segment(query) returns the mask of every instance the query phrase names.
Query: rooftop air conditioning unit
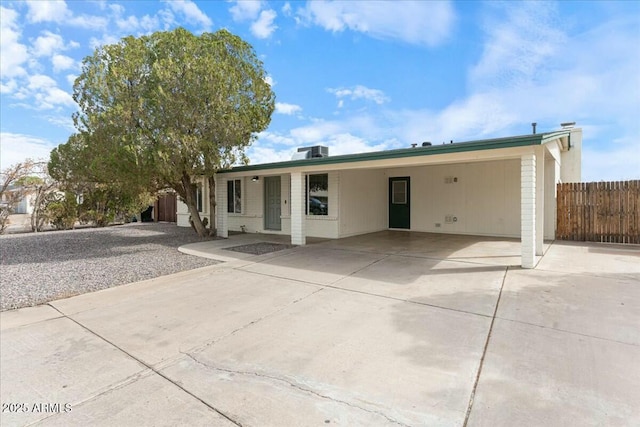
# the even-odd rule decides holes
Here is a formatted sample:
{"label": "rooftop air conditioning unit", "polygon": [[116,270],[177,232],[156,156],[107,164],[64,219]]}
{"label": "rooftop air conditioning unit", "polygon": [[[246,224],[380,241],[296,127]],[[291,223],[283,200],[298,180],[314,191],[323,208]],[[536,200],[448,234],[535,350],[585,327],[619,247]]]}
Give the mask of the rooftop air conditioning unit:
{"label": "rooftop air conditioning unit", "polygon": [[306,147],[298,148],[297,153],[294,153],[293,159],[316,158],[325,157],[329,157],[329,151],[328,147],[324,146],[314,146],[310,147]]}

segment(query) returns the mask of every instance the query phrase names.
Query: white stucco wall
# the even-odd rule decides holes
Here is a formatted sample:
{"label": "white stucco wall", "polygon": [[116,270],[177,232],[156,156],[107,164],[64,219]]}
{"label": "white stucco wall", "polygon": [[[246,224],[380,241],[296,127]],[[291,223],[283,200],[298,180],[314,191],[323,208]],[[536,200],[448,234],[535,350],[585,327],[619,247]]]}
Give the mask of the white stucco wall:
{"label": "white stucco wall", "polygon": [[[264,172],[281,178],[281,231],[264,230],[264,174],[255,183],[250,179],[257,173],[250,171],[219,175],[220,185],[226,185],[226,179],[242,178],[243,210],[241,214],[228,214],[228,230],[241,231],[243,225],[247,232],[291,234],[290,171],[313,174],[328,173],[329,182],[328,199],[328,216],[305,216],[305,232],[308,237],[336,238],[388,229],[388,181],[390,177],[410,176],[411,180],[411,231],[515,237],[519,237],[521,232],[521,155],[532,151],[532,147],[502,149],[500,153],[509,159],[498,159],[493,151],[474,152],[475,160],[459,161],[460,152],[436,158],[438,163],[395,167],[389,166],[399,162],[395,159],[385,159],[375,164],[351,163],[328,165],[336,170],[328,172],[316,166],[300,167],[289,170],[281,169]],[[559,142],[536,149],[543,160],[541,167],[544,188],[544,239],[553,239],[555,232],[555,184],[560,181],[567,162],[576,162],[576,157],[561,157]],[[188,226],[186,205],[178,203],[178,225]],[[572,136],[572,150],[579,154],[578,147],[581,135],[579,131],[576,136]],[[449,223],[445,220],[448,216],[455,217],[457,221]],[[408,158],[401,162],[415,162],[417,158]],[[580,167],[574,165],[574,173]]]}
{"label": "white stucco wall", "polygon": [[387,177],[384,170],[380,169],[372,170],[349,170],[340,172],[339,217],[339,237],[344,237],[383,230],[388,228],[387,212],[388,186]]}
{"label": "white stucco wall", "polygon": [[[248,233],[264,233],[289,235],[291,231],[291,201],[290,178],[289,174],[276,175],[281,177],[281,230],[264,230],[264,175],[260,176],[258,181],[253,182],[250,175],[245,177],[243,183],[243,212],[239,214],[229,214],[228,228],[232,231],[241,231],[243,226]],[[339,172],[328,172],[328,197],[329,207],[327,216],[306,216],[306,234],[310,237],[336,238],[339,236],[338,229]],[[239,179],[236,177],[230,177],[227,179]]]}
{"label": "white stucco wall", "polygon": [[[386,171],[388,177],[410,176],[411,180],[411,231],[519,237],[520,233],[520,164],[518,159],[510,160],[390,169]],[[457,221],[450,223],[446,222],[446,216],[454,216]],[[446,177],[452,178],[455,182],[447,183]]]}

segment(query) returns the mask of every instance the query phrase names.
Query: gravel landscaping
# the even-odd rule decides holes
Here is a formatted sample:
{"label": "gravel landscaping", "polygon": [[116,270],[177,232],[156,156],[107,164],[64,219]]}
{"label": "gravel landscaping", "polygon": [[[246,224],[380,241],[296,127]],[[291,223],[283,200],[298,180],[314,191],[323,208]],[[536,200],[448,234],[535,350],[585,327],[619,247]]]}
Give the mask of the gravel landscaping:
{"label": "gravel landscaping", "polygon": [[6,235],[0,236],[0,311],[36,305],[53,300],[112,287],[218,263],[217,261],[179,253],[176,249],[181,245],[202,241],[191,228],[183,228],[167,223],[135,223],[105,228]]}

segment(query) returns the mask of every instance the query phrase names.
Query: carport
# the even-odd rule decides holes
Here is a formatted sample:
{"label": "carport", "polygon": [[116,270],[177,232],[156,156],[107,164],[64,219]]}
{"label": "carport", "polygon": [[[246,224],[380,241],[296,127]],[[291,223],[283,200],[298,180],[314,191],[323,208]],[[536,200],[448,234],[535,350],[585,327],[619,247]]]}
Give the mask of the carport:
{"label": "carport", "polygon": [[513,238],[520,240],[520,266],[534,268],[537,256],[542,255],[544,239],[553,239],[555,235],[555,189],[558,182],[580,180],[581,129],[570,127],[555,132],[437,145],[428,145],[396,150],[337,156],[324,156],[324,147],[311,147],[308,152],[316,152],[323,156],[274,163],[237,167],[217,173],[216,196],[218,207],[216,219],[219,236],[227,237],[229,231],[290,235],[292,245],[305,245],[308,237],[337,239],[386,230],[414,231],[431,233]]}

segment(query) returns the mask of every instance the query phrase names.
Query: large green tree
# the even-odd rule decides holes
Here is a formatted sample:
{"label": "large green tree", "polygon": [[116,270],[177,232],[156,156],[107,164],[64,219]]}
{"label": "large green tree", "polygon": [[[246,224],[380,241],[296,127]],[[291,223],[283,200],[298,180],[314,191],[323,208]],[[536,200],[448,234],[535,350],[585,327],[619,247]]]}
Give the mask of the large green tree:
{"label": "large green tree", "polygon": [[78,133],[54,153],[56,174],[80,175],[85,179],[90,176],[95,182],[130,182],[132,186],[152,189],[172,187],[187,205],[194,227],[199,235],[216,234],[212,223],[208,230],[198,212],[196,194],[196,181],[203,176],[209,181],[209,213],[214,217],[216,207],[214,174],[220,169],[248,161],[244,151],[268,125],[274,108],[275,96],[266,80],[263,65],[249,44],[225,30],[195,36],[183,28],[167,32],[157,32],[148,36],[123,38],[119,43],[97,48],[93,55],[84,59],[82,72],[74,84],[74,98],[79,106],[79,112],[73,117]]}

